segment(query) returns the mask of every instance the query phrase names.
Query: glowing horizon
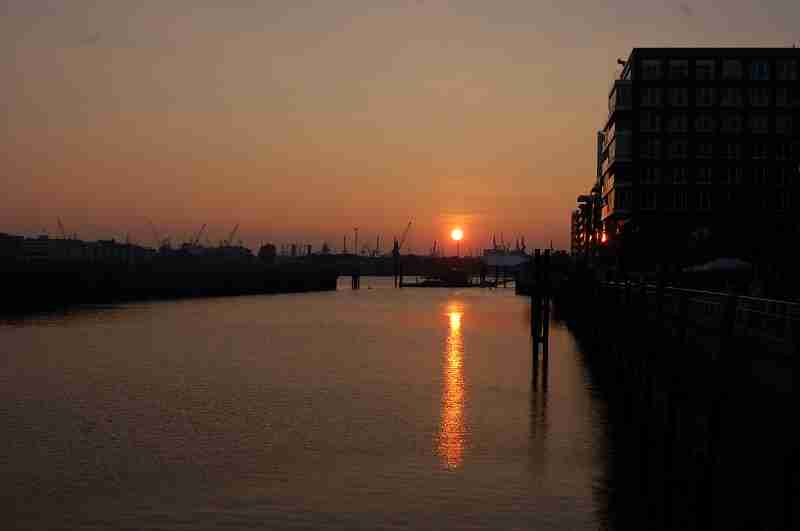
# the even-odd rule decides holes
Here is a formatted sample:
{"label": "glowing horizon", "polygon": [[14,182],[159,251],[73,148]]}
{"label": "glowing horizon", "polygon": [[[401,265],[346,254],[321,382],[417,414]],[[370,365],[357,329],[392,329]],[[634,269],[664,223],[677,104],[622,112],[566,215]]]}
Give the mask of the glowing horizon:
{"label": "glowing horizon", "polygon": [[745,3],[686,7],[650,0],[604,5],[567,0],[557,4],[475,0],[406,3],[347,0],[326,3],[262,2],[198,3],[165,2],[9,0],[0,23],[0,60],[5,107],[0,155],[6,202],[0,210],[0,231],[33,236],[44,230],[57,236],[59,216],[68,231],[88,240],[115,238],[153,246],[149,220],[178,244],[207,223],[210,243],[217,244],[239,223],[239,238],[253,250],[265,242],[328,245],[338,250],[354,225],[361,228],[359,239],[374,246],[378,234],[388,243],[414,218],[408,249],[426,254],[435,241],[447,241],[451,227],[468,228],[471,248],[489,247],[493,233],[511,240],[524,236],[530,247],[569,246],[569,217],[578,195],[589,190],[596,172],[595,133],[607,116],[607,94],[618,57],[626,57],[633,46],[785,46],[798,38],[792,21],[800,19],[800,2],[775,0],[768,7]]}

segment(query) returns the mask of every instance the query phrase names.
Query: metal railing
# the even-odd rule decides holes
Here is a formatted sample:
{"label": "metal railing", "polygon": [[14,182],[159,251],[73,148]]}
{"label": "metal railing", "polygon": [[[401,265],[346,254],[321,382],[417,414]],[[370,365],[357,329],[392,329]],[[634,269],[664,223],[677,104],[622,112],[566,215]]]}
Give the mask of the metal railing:
{"label": "metal railing", "polygon": [[[728,325],[733,336],[751,338],[776,350],[792,354],[797,353],[797,340],[800,336],[800,303],[685,288],[663,287],[660,294],[657,284],[627,282],[600,282],[600,290],[611,291],[617,302],[642,305],[667,319],[682,319],[693,328],[715,333],[723,333]],[[726,318],[732,318],[732,323],[726,323]],[[728,317],[725,311],[731,311],[732,315]]]}

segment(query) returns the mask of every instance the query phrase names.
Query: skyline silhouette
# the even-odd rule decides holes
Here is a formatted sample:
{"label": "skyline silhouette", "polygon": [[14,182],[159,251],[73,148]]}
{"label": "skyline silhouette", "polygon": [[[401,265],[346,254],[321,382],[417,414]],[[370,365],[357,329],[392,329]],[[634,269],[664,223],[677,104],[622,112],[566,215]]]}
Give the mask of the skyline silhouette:
{"label": "skyline silhouette", "polygon": [[480,247],[490,234],[524,235],[532,247],[569,246],[569,211],[595,170],[595,132],[605,113],[613,62],[636,45],[789,46],[799,38],[792,22],[800,17],[800,4],[786,0],[757,5],[744,2],[623,2],[591,6],[573,0],[554,6],[515,2],[345,2],[328,3],[234,2],[218,8],[206,2],[181,5],[71,2],[67,4],[10,1],[0,22],[5,104],[3,167],[7,197],[0,215],[0,231],[32,235],[45,228],[54,235],[56,215],[84,240],[131,236],[135,241],[149,242],[149,219],[176,240],[206,223],[223,235],[237,222],[242,226],[240,237],[251,249],[266,241],[338,242],[355,225],[389,240],[413,216],[415,247],[426,250],[435,239],[446,241],[453,226],[462,226],[467,234],[463,246]]}

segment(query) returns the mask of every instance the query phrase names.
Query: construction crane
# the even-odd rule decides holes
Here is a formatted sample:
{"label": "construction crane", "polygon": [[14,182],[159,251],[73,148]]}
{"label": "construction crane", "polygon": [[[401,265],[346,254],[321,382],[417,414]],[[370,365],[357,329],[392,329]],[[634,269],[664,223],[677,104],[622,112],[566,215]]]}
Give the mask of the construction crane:
{"label": "construction crane", "polygon": [[58,225],[60,233],[62,237],[62,239],[67,239],[67,237],[62,221],[60,217],[58,217],[57,220]]}
{"label": "construction crane", "polygon": [[191,242],[190,241],[191,246],[197,246],[199,243],[202,236],[206,229],[207,225],[204,223],[200,229],[195,235]]}
{"label": "construction crane", "polygon": [[233,246],[234,244],[234,239],[237,233],[239,228],[239,224],[237,223],[228,236],[227,240],[224,240],[223,243],[226,246]]}
{"label": "construction crane", "polygon": [[380,235],[379,235],[377,236],[376,237],[376,244],[375,248],[371,253],[373,257],[377,257],[380,256],[381,252],[381,244]]}
{"label": "construction crane", "polygon": [[148,220],[153,236],[155,244],[156,249],[160,248],[164,243],[164,239],[162,239],[160,234],[158,230],[151,220]]}
{"label": "construction crane", "polygon": [[398,250],[402,250],[403,247],[407,240],[408,235],[412,225],[412,220],[410,220],[405,228],[399,241],[398,248]]}

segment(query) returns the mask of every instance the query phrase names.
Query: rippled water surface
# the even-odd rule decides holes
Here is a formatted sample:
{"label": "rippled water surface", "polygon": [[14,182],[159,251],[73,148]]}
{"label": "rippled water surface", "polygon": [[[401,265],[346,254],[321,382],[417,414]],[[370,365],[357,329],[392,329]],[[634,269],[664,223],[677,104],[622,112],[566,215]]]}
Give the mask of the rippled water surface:
{"label": "rippled water surface", "polygon": [[606,449],[606,407],[595,397],[571,334],[557,323],[552,330],[549,385],[532,388],[528,300],[508,290],[390,289],[385,280],[363,279],[361,291],[152,302],[83,310],[0,323],[0,499],[0,527],[4,529],[518,529],[597,529],[603,522]]}

